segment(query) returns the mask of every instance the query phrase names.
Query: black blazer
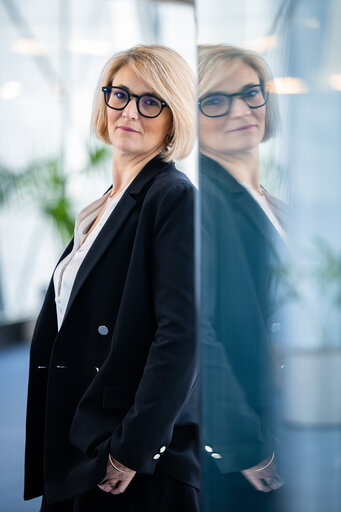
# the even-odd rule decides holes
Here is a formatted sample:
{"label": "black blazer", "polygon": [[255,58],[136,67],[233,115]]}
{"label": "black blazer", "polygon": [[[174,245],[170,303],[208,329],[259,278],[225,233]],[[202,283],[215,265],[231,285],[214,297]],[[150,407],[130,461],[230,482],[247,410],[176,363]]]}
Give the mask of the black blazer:
{"label": "black blazer", "polygon": [[[154,157],[132,182],[98,235],[77,274],[61,329],[58,333],[52,279],[34,330],[31,350],[29,388],[28,392],[24,499],[30,499],[45,493],[50,502],[64,500],[94,488],[105,476],[109,452],[124,465],[138,472],[152,474],[156,469],[193,486],[199,486],[198,431],[197,349],[194,328],[193,186],[185,175],[177,170],[173,164]],[[72,240],[60,259],[72,250]]]}
{"label": "black blazer", "polygon": [[[215,463],[221,472],[235,472],[252,467],[271,455],[274,448],[273,422],[274,410],[274,375],[281,367],[281,362],[274,358],[273,346],[281,337],[280,291],[279,284],[282,255],[285,251],[285,244],[264,212],[247,190],[216,162],[202,155],[200,161],[201,253],[201,338],[203,381],[203,443],[210,447],[205,453],[204,460],[213,462],[211,454],[218,454]],[[272,197],[271,202],[282,224],[287,214],[284,204]],[[212,464],[207,462],[207,467],[211,469]]]}

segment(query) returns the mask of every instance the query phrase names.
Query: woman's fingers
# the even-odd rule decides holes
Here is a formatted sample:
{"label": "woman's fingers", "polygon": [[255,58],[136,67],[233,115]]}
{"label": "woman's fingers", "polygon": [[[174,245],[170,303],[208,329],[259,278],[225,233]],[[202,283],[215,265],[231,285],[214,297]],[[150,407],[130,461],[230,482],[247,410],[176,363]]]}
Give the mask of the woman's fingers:
{"label": "woman's fingers", "polygon": [[275,490],[280,488],[284,483],[279,474],[277,471],[276,464],[273,463],[267,469],[263,471],[257,472],[256,476],[262,478],[262,479],[271,490]]}
{"label": "woman's fingers", "polygon": [[245,478],[258,490],[266,493],[271,492],[272,489],[263,481],[263,479],[249,471],[244,471],[242,472]]}
{"label": "woman's fingers", "polygon": [[124,492],[133,478],[135,476],[136,472],[125,467],[115,460],[120,470],[123,466],[126,469],[119,471],[115,469],[109,461],[107,467],[107,472],[105,478],[98,485],[99,488],[105,492],[115,494],[120,494]]}
{"label": "woman's fingers", "polygon": [[101,482],[98,486],[102,491],[109,493],[113,490],[113,487],[111,486],[116,486],[116,483],[112,481],[106,480],[105,482]]}
{"label": "woman's fingers", "polygon": [[107,492],[111,492],[112,488],[111,489],[110,484],[108,480],[107,481],[103,483],[102,481],[97,487],[99,487],[102,491]]}
{"label": "woman's fingers", "polygon": [[126,489],[130,483],[134,476],[135,475],[130,475],[120,480],[114,488],[112,488],[110,492],[115,495],[123,493]]}
{"label": "woman's fingers", "polygon": [[284,483],[277,472],[275,464],[263,471],[255,471],[251,469],[247,470],[243,470],[242,473],[247,480],[258,490],[265,492],[269,492],[273,490],[279,489]]}
{"label": "woman's fingers", "polygon": [[263,478],[263,479],[270,488],[274,490],[279,489],[284,483],[283,479],[282,481],[278,474],[277,473],[277,476],[267,477]]}
{"label": "woman's fingers", "polygon": [[111,480],[107,480],[105,483],[101,483],[97,486],[103,491],[107,493],[118,494],[119,494],[125,491],[131,480],[128,481],[124,483],[120,480],[115,481]]}
{"label": "woman's fingers", "polygon": [[274,460],[274,452],[273,455],[268,458],[257,465],[245,470],[241,471],[245,478],[258,490],[264,492],[269,492],[278,489],[285,483],[280,477],[277,471],[276,464]]}

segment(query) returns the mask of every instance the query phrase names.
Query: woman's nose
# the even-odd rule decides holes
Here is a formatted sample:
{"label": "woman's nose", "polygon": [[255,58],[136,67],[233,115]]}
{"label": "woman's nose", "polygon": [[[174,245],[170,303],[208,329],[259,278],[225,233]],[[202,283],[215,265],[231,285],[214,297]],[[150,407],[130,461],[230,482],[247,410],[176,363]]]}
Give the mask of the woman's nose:
{"label": "woman's nose", "polygon": [[244,116],[247,115],[251,114],[251,110],[244,99],[240,96],[236,96],[232,98],[232,103],[230,109],[229,116],[234,117]]}
{"label": "woman's nose", "polygon": [[122,112],[122,116],[125,117],[132,119],[136,119],[137,118],[139,114],[137,108],[137,102],[136,98],[132,97]]}

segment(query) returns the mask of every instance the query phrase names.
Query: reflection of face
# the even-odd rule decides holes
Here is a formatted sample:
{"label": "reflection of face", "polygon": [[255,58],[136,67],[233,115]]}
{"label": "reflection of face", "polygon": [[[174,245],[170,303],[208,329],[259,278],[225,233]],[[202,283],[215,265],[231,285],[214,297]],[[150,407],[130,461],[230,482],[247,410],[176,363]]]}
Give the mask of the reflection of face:
{"label": "reflection of face", "polygon": [[[236,153],[242,153],[254,149],[260,143],[263,138],[265,129],[265,118],[266,106],[254,109],[250,108],[242,98],[238,97],[234,97],[229,114],[222,117],[210,118],[205,116],[200,112],[199,116],[200,138],[200,144],[203,152],[223,154]],[[254,85],[259,84],[259,77],[253,68],[242,62],[234,68],[233,72],[221,72],[221,79],[216,82],[209,92],[222,92],[228,94],[232,94],[240,91],[247,85]]]}
{"label": "reflection of face", "polygon": [[[138,113],[136,102],[136,98],[131,98],[131,100],[123,110],[115,110],[107,107],[108,133],[110,141],[114,148],[125,154],[140,156],[146,156],[150,154],[157,154],[163,149],[166,144],[166,136],[170,133],[171,129],[172,114],[170,108],[165,107],[159,116],[154,118],[145,118]],[[140,78],[136,74],[128,65],[124,65],[115,75],[111,85],[118,87],[122,87],[134,94],[141,95],[147,93],[152,93],[149,86]]]}

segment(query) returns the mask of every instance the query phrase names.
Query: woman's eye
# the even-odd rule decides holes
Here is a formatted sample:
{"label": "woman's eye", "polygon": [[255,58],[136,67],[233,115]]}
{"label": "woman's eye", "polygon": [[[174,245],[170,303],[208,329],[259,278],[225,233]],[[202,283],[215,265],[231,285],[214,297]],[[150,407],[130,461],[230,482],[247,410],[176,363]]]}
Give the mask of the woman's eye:
{"label": "woman's eye", "polygon": [[251,98],[254,97],[260,93],[261,92],[257,89],[252,89],[248,90],[244,92],[244,96],[247,97]]}
{"label": "woman's eye", "polygon": [[116,91],[114,94],[116,98],[121,99],[125,99],[127,98],[127,94],[125,93]]}
{"label": "woman's eye", "polygon": [[150,97],[147,97],[143,98],[143,101],[144,105],[149,106],[154,106],[158,104],[156,100],[154,98]]}
{"label": "woman's eye", "polygon": [[207,106],[219,105],[222,104],[224,101],[224,99],[220,97],[210,97],[212,98],[207,98],[204,103],[206,107]]}

